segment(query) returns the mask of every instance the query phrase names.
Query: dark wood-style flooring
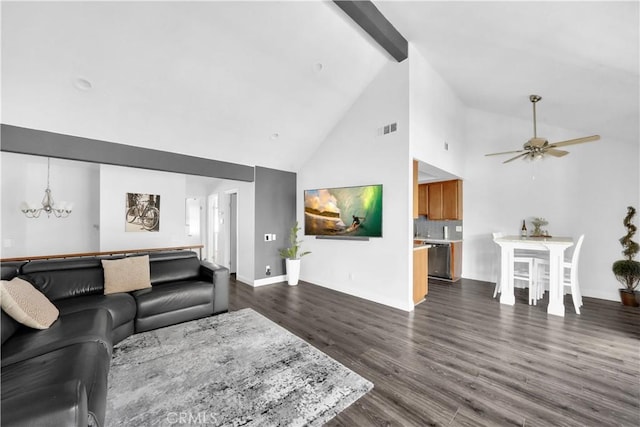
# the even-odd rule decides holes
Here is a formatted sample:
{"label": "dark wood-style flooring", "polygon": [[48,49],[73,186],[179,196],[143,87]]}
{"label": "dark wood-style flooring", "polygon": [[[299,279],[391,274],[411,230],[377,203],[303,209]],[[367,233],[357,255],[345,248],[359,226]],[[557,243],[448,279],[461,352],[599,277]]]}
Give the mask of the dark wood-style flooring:
{"label": "dark wood-style flooring", "polygon": [[567,313],[564,318],[547,315],[545,299],[535,307],[527,305],[526,290],[518,290],[515,306],[504,306],[492,298],[493,284],[463,279],[453,284],[430,280],[427,300],[408,313],[303,282],[293,288],[284,283],[256,288],[231,280],[230,310],[251,307],[374,383],[374,389],[329,422],[330,426],[599,426],[640,426],[640,310],[621,306],[616,302],[585,298],[581,315],[575,315],[569,294],[565,302]]}

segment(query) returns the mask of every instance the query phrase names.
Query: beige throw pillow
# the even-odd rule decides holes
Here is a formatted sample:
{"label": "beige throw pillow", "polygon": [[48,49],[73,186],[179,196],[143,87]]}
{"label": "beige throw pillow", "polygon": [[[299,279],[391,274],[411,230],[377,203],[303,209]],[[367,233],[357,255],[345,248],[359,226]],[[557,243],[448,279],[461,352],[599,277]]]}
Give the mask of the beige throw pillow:
{"label": "beige throw pillow", "polygon": [[0,303],[3,310],[10,316],[18,322],[32,328],[39,329],[48,329],[55,321],[59,315],[59,310],[49,301],[45,295],[28,282],[17,277],[9,281],[2,280],[0,284]]}
{"label": "beige throw pillow", "polygon": [[151,287],[150,276],[149,255],[130,257],[114,260],[102,260],[102,264],[104,272],[104,295],[122,292],[128,292]]}

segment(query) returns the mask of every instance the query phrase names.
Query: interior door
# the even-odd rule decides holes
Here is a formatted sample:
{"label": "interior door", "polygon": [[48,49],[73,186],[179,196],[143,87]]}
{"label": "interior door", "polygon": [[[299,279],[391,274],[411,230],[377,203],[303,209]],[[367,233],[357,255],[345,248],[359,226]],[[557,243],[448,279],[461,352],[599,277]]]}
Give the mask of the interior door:
{"label": "interior door", "polygon": [[229,219],[230,234],[229,236],[230,242],[229,249],[230,247],[229,260],[229,269],[231,274],[236,273],[237,267],[237,193],[231,193],[230,196],[229,215]]}
{"label": "interior door", "polygon": [[208,214],[207,217],[207,237],[206,246],[207,259],[211,262],[220,264],[224,263],[220,259],[219,246],[220,248],[220,225],[223,221],[219,207],[219,197],[217,193],[214,193],[208,196],[207,209]]}

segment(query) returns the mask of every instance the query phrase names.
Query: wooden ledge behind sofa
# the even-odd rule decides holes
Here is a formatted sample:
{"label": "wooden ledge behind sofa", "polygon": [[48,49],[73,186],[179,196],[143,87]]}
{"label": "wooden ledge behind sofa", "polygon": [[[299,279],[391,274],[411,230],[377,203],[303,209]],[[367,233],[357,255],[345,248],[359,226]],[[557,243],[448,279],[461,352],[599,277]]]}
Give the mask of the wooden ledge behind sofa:
{"label": "wooden ledge behind sofa", "polygon": [[201,251],[204,245],[200,244],[201,245],[181,246],[157,248],[137,249],[114,250],[110,251],[100,252],[73,253],[69,254],[64,254],[48,255],[28,257],[2,258],[0,262],[27,261],[53,259],[99,256],[106,255],[121,255],[140,253],[156,252],[163,251],[180,250],[199,249],[199,258],[201,258]]}

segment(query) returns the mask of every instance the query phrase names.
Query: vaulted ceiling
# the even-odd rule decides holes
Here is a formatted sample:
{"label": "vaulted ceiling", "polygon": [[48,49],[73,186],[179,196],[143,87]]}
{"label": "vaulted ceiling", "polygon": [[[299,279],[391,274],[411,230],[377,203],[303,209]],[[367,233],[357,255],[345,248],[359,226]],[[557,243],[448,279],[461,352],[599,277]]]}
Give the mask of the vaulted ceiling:
{"label": "vaulted ceiling", "polygon": [[[296,171],[306,161],[378,72],[391,58],[332,2],[2,2],[2,122],[10,124],[253,165]],[[407,39],[416,46],[468,107],[530,119],[529,93],[543,95],[538,117],[540,132],[544,123],[638,143],[639,45],[638,2],[375,2],[376,6]],[[523,129],[523,141],[529,138],[531,129]]]}
{"label": "vaulted ceiling", "polygon": [[[2,2],[2,94],[4,123],[246,164],[294,170],[310,155],[389,58],[332,2],[235,2]],[[88,81],[92,89],[84,90]]]}
{"label": "vaulted ceiling", "polygon": [[[501,1],[493,2],[427,1],[409,2],[377,1],[376,5],[404,36],[416,45],[421,53],[445,79],[465,105],[469,107],[530,120],[532,112],[529,94],[539,94],[543,99],[537,107],[539,122],[581,132],[575,136],[595,134],[639,144],[640,88],[640,3],[636,1],[615,2],[603,1]],[[522,143],[532,137],[532,128],[523,129]],[[544,136],[543,125],[537,129]]]}

